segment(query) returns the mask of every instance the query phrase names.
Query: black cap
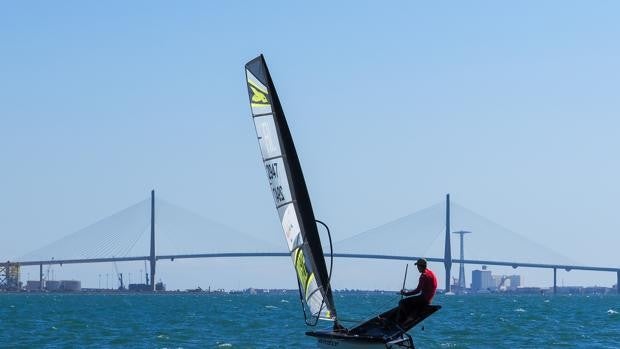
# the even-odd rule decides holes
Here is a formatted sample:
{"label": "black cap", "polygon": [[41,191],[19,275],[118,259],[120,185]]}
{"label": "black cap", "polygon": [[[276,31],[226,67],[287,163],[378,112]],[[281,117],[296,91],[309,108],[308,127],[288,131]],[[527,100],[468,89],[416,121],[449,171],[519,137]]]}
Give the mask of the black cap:
{"label": "black cap", "polygon": [[427,266],[427,262],[424,258],[420,258],[416,261],[415,265]]}

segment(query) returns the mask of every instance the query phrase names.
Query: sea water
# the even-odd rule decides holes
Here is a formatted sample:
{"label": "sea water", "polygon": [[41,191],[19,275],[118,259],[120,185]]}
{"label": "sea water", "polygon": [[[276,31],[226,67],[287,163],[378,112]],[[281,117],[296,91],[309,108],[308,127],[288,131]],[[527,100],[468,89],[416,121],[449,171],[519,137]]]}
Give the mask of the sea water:
{"label": "sea water", "polygon": [[[205,293],[121,294],[72,294],[0,293],[0,348],[315,348],[315,341],[303,334],[311,328],[305,326],[298,293],[291,292],[286,294],[209,294]],[[489,295],[437,296],[433,302],[444,307],[411,331],[417,348],[620,348],[620,296],[616,295]],[[374,293],[336,293],[335,299],[340,315],[349,325],[396,305],[400,297],[390,292],[382,294]]]}

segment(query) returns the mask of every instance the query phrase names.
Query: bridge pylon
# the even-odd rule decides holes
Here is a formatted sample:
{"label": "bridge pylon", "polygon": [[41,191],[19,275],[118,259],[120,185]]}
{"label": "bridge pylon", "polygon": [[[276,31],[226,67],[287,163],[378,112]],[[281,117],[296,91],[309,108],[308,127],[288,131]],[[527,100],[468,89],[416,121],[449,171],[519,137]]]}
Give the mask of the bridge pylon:
{"label": "bridge pylon", "polygon": [[153,189],[151,192],[151,225],[150,254],[149,258],[150,264],[150,270],[151,274],[150,283],[150,288],[152,292],[156,290],[156,266],[155,243],[155,192]]}
{"label": "bridge pylon", "polygon": [[452,258],[451,253],[450,230],[450,196],[448,193],[446,196],[446,201],[445,236],[444,266],[445,268],[445,293],[451,292],[451,274]]}
{"label": "bridge pylon", "polygon": [[460,262],[459,272],[458,285],[460,290],[464,290],[466,288],[465,273],[463,259],[464,261],[464,235],[472,233],[471,231],[455,231],[457,232],[453,232],[453,234],[459,234],[460,236],[460,256],[461,264]]}

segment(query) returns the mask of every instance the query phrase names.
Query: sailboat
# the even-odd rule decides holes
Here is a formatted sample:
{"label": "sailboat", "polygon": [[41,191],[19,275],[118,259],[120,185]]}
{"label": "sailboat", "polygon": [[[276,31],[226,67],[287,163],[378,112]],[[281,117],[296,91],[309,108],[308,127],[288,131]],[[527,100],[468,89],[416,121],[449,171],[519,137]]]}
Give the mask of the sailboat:
{"label": "sailboat", "polygon": [[[320,320],[332,321],[332,326],[324,330],[308,331],[306,335],[315,337],[319,348],[414,348],[413,338],[406,332],[442,307],[430,304],[412,317],[401,316],[397,306],[347,329],[340,323],[331,287],[331,267],[333,263],[333,251],[329,229],[325,224],[315,218],[300,163],[286,119],[263,55],[261,55],[244,65],[252,115],[260,150],[271,190],[297,277],[300,298],[306,324],[310,326],[316,326]],[[321,224],[326,228],[330,244],[330,268],[328,272],[317,224]]]}

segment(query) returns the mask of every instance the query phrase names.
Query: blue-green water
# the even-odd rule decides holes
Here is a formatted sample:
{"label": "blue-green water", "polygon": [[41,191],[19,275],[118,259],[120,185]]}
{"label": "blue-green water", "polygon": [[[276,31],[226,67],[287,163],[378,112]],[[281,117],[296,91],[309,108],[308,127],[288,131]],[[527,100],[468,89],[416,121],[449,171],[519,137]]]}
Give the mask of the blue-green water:
{"label": "blue-green water", "polygon": [[[304,324],[297,294],[282,294],[246,295],[180,294],[111,294],[0,294],[0,348],[198,348],[312,348],[316,342],[303,334],[307,329]],[[411,332],[418,348],[620,348],[620,297],[616,295],[597,296],[487,295],[465,296],[446,296],[438,295],[434,302],[444,307],[424,322],[425,331],[416,326]],[[397,303],[398,296],[385,294],[337,294],[336,300],[341,316],[361,319]]]}

